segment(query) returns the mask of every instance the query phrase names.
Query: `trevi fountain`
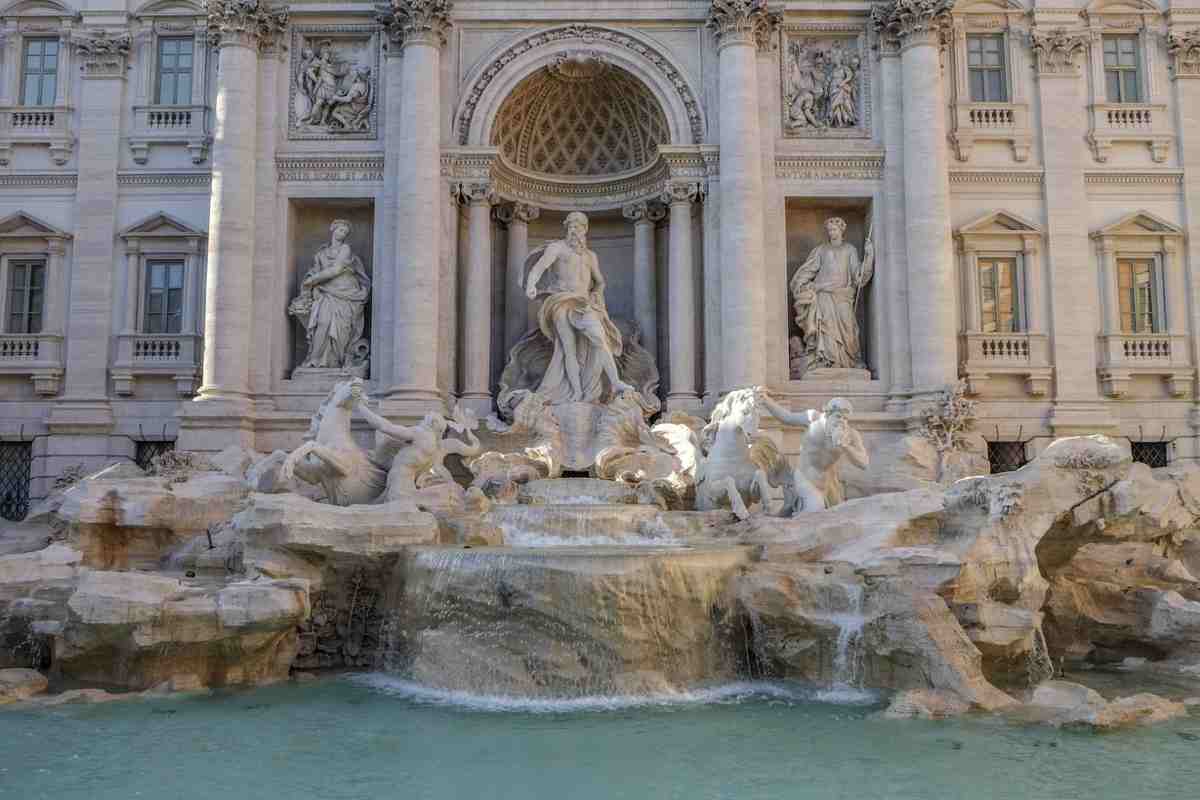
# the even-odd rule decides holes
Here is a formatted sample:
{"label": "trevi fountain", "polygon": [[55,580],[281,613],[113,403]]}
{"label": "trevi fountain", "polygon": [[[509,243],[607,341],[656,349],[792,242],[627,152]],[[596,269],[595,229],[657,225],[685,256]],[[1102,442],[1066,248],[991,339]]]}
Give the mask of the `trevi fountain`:
{"label": "trevi fountain", "polygon": [[[288,375],[268,403],[247,353],[258,352],[258,295],[275,284],[238,271],[242,252],[275,246],[235,222],[238,214],[271,213],[214,172],[199,395],[181,406],[178,442],[142,462],[114,457],[61,469],[0,538],[0,797],[903,797],[1185,797],[1200,781],[1200,468],[1188,457],[1153,466],[1124,429],[1096,422],[1116,406],[1062,400],[1073,363],[1060,352],[1050,432],[1011,470],[990,459],[1005,415],[1049,391],[1048,365],[962,372],[940,344],[939,279],[915,266],[931,230],[920,218],[904,233],[875,206],[846,200],[805,208],[806,244],[778,281],[782,336],[770,336],[739,276],[765,259],[738,170],[758,169],[758,147],[739,149],[737,114],[720,119],[720,239],[710,248],[692,209],[717,182],[682,177],[663,172],[654,201],[623,214],[643,233],[629,253],[612,243],[617,219],[585,192],[560,194],[531,242],[537,208],[501,205],[492,185],[470,178],[454,184],[453,209],[467,208],[461,326],[448,348],[440,328],[441,202],[421,208],[425,180],[438,184],[437,141],[406,113],[384,119],[418,155],[397,165],[413,196],[379,200],[400,228],[347,197],[294,199],[288,230],[305,229],[271,313],[287,325]],[[368,142],[378,133],[378,43],[367,25],[298,30],[292,40],[286,131],[298,142]],[[851,26],[824,23],[767,51],[782,60],[782,130],[821,143],[867,133],[869,54]],[[600,28],[548,34],[498,60],[495,69],[555,44],[526,78],[491,76],[528,100],[633,91],[641,44]],[[276,57],[266,44],[288,25],[287,12],[253,0],[217,0],[199,17],[220,48],[217,114],[233,118],[237,71]],[[377,23],[403,53],[402,92],[419,107],[423,79],[436,74],[452,5],[442,0],[395,0]],[[899,42],[906,83],[950,25],[951,1],[901,0],[870,7],[871,36]],[[755,43],[775,29],[779,12],[761,0],[705,0],[701,23],[722,39],[720,81],[755,67]],[[1173,395],[1195,372],[1185,365],[1110,369],[1087,381]],[[56,436],[95,443],[94,411],[69,365]],[[907,238],[910,342],[889,342],[895,317],[884,309]],[[685,77],[676,73],[670,119],[653,110],[664,137],[703,123]],[[718,263],[717,329],[698,313],[697,253]],[[653,223],[669,217],[666,287],[633,286],[655,262]],[[906,169],[900,190],[913,216],[937,207],[933,182]],[[472,276],[493,263],[491,226],[505,218],[504,278],[481,289]],[[243,155],[220,136],[254,135],[253,114],[217,134],[212,159],[236,170]],[[106,39],[79,49],[86,71],[97,53],[124,61],[130,50]],[[136,397],[155,376],[114,370],[115,389]],[[536,130],[522,130],[511,157],[554,145]],[[977,248],[976,260],[1020,225],[1013,214]],[[128,259],[163,246],[140,227]],[[1021,229],[1022,245],[1032,271],[1041,234]],[[173,367],[162,385],[192,392],[191,378]],[[520,128],[519,110],[501,104],[486,112]],[[1019,4],[998,5],[999,25],[1021,16]],[[1138,242],[1171,242],[1173,234],[1156,227]],[[691,366],[715,360],[701,387]],[[1028,285],[1021,302],[1041,303],[1040,286]],[[944,152],[919,169],[945,170]],[[1055,51],[1069,64],[1082,43]]]}

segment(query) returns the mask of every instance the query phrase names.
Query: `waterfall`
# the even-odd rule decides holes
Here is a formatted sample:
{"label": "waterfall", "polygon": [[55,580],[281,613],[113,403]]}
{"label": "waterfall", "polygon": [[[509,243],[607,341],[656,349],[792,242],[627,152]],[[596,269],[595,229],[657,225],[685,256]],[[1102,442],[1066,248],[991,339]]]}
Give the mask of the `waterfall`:
{"label": "waterfall", "polygon": [[863,608],[864,591],[861,583],[852,583],[844,586],[847,611],[830,615],[829,620],[838,626],[838,634],[833,662],[832,685],[834,689],[858,689],[862,686],[865,657],[865,648],[863,640],[863,630],[865,623]]}

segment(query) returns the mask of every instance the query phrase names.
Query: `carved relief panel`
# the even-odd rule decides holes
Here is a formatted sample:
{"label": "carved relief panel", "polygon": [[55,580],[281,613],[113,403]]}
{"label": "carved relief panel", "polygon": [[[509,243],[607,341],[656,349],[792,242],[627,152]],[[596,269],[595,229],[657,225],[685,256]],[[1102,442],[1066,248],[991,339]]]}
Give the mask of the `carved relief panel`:
{"label": "carved relief panel", "polygon": [[870,101],[869,70],[864,30],[852,25],[815,25],[785,26],[781,59],[782,115],[784,136],[808,138],[864,138],[870,136]]}
{"label": "carved relief panel", "polygon": [[289,120],[288,135],[290,139],[376,139],[379,75],[379,45],[376,25],[328,25],[324,26],[298,26],[293,29],[289,94]]}

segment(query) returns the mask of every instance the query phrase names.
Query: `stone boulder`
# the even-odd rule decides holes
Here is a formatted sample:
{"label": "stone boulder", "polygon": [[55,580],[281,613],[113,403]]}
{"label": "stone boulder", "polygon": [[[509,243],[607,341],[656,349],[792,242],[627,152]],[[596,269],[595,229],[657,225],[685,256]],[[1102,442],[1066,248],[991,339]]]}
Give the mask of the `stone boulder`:
{"label": "stone boulder", "polygon": [[81,569],[82,553],[62,543],[56,543],[37,551],[0,557],[0,666],[42,667],[48,664],[53,646],[53,637],[60,632],[67,617],[67,601],[74,588]]}
{"label": "stone boulder", "polygon": [[970,711],[970,705],[955,694],[950,692],[926,689],[911,689],[899,693],[894,696],[882,716],[894,719],[945,719],[960,716]]}
{"label": "stone boulder", "polygon": [[48,686],[48,679],[36,670],[24,668],[11,668],[9,669],[0,669],[0,705],[21,701],[45,692]]}
{"label": "stone boulder", "polygon": [[1183,703],[1171,701],[1152,694],[1144,693],[1108,701],[1094,690],[1069,681],[1054,680],[1041,684],[1034,691],[1022,715],[1054,726],[1083,727],[1098,731],[1104,731],[1159,723],[1188,715],[1187,708]]}
{"label": "stone boulder", "polygon": [[863,469],[844,459],[839,465],[838,470],[848,499],[921,489],[933,489],[950,484],[962,478],[990,474],[986,442],[979,436],[968,437],[965,449],[939,452],[930,440],[918,434],[909,434],[897,440],[889,436],[885,441],[873,440],[869,435],[864,437],[871,455],[870,463]]}
{"label": "stone boulder", "polygon": [[285,679],[297,649],[297,627],[309,612],[307,587],[301,583],[269,580],[241,581],[220,585],[140,572],[85,571],[68,602],[69,614],[61,636],[55,639],[54,667],[72,680],[142,690],[167,682],[186,688],[191,687],[265,684]]}

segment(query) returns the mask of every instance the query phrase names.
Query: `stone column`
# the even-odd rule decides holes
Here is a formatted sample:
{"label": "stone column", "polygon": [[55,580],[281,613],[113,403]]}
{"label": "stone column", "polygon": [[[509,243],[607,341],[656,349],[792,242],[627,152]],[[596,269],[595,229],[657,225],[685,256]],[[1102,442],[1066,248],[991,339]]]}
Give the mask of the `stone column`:
{"label": "stone column", "polygon": [[909,345],[910,331],[908,310],[909,298],[904,196],[903,91],[901,85],[900,47],[897,38],[881,30],[878,40],[882,107],[880,117],[885,149],[884,170],[880,200],[883,204],[885,254],[881,254],[877,266],[878,278],[885,282],[887,302],[883,304],[887,319],[889,399],[887,409],[901,415],[907,413],[907,401],[912,389],[912,365]]}
{"label": "stone column", "polygon": [[722,391],[766,382],[766,326],[763,203],[762,147],[759,114],[757,51],[768,45],[781,16],[768,8],[767,0],[713,0],[707,23],[717,37],[719,86],[721,243],[720,247],[721,303]]}
{"label": "stone column", "polygon": [[[120,154],[121,110],[124,106],[126,62],[130,47],[129,35],[98,30],[79,34],[61,50],[66,59],[72,43],[78,52],[83,81],[79,114],[77,214],[73,273],[69,291],[69,315],[66,321],[67,354],[63,398],[51,413],[50,430],[77,433],[106,433],[113,421],[108,399],[108,379],[115,277],[117,210],[117,172]],[[71,70],[60,68],[59,92],[61,105],[66,103],[63,85],[73,84]],[[78,442],[80,448],[108,446],[97,442]],[[83,450],[94,454],[105,450]]]}
{"label": "stone column", "polygon": [[1115,286],[1100,286],[1098,278],[1103,268],[1088,240],[1089,208],[1084,172],[1092,157],[1080,143],[1081,110],[1086,104],[1080,66],[1085,61],[1090,38],[1087,31],[1044,30],[1038,26],[1031,35],[1037,66],[1043,152],[1047,247],[1046,258],[1049,264],[1049,323],[1055,375],[1054,408],[1049,422],[1057,435],[1111,431],[1115,421],[1101,404],[1097,379],[1097,331],[1118,323],[1111,308],[1100,320],[1102,307],[1115,302]]}
{"label": "stone column", "polygon": [[656,225],[666,215],[656,203],[640,202],[624,206],[623,216],[634,224],[634,316],[641,332],[642,345],[659,361],[659,354],[657,344],[657,286]]}
{"label": "stone column", "polygon": [[1027,236],[1023,238],[1023,263],[1025,275],[1025,305],[1028,318],[1026,327],[1029,333],[1046,334],[1047,310],[1045,306],[1045,294],[1043,289],[1044,277],[1041,258],[1039,237]]}
{"label": "stone column", "polygon": [[529,252],[528,241],[528,225],[540,216],[540,208],[518,202],[501,209],[503,222],[507,225],[507,239],[505,289],[505,321],[504,358],[530,328],[529,301],[525,294],[524,279],[524,264]]}
{"label": "stone column", "polygon": [[668,314],[669,376],[667,411],[681,410],[694,413],[699,411],[700,404],[696,389],[697,384],[696,313],[695,308],[696,284],[692,215],[693,205],[700,197],[699,183],[670,182],[663,195],[663,202],[669,205],[669,240],[667,284],[670,300],[667,306]]}
{"label": "stone column", "polygon": [[964,271],[965,280],[966,310],[967,308],[965,330],[972,333],[982,332],[982,323],[979,290],[978,265],[978,254],[974,244],[964,244],[963,249],[963,258],[962,263]]}
{"label": "stone column", "polygon": [[210,31],[217,40],[219,64],[216,96],[207,267],[203,380],[197,401],[226,401],[240,405],[248,402],[250,353],[253,330],[253,292],[255,229],[255,189],[257,138],[258,48],[286,28],[288,16],[286,9],[276,9],[264,2],[253,4],[218,0],[207,5]]}
{"label": "stone column", "polygon": [[[285,260],[278,252],[278,205],[276,155],[281,117],[274,99],[287,93],[287,69],[281,63],[286,52],[276,37],[261,42],[259,70],[259,96],[265,100],[257,109],[254,191],[254,248],[252,290],[254,312],[248,349],[250,358],[249,385],[254,404],[264,411],[274,406],[270,395],[272,387],[273,333],[281,330],[276,316],[262,310],[285,308],[289,298],[285,296],[288,284],[282,267]],[[280,367],[291,368],[293,362],[289,359]]]}
{"label": "stone column", "polygon": [[[1170,28],[1167,35],[1167,47],[1171,57],[1171,74],[1179,140],[1179,165],[1184,171],[1182,194],[1184,209],[1184,229],[1190,234],[1181,244],[1184,253],[1176,255],[1176,259],[1182,258],[1186,267],[1179,270],[1180,275],[1186,272],[1186,278],[1177,291],[1182,294],[1186,291],[1191,316],[1185,324],[1192,332],[1190,351],[1193,365],[1200,362],[1200,349],[1195,338],[1200,331],[1200,234],[1200,162],[1200,29],[1188,16],[1178,21],[1173,10],[1169,18]],[[1193,387],[1192,425],[1194,430],[1200,428],[1200,391]],[[1190,457],[1200,459],[1200,447],[1193,441]]]}
{"label": "stone column", "polygon": [[403,64],[399,88],[401,109],[398,122],[389,122],[389,147],[395,146],[397,190],[393,300],[394,311],[392,379],[385,412],[414,415],[445,406],[438,385],[438,336],[443,205],[441,170],[441,52],[450,28],[451,0],[393,0],[388,26],[389,37],[403,49]]}
{"label": "stone column", "polygon": [[399,162],[403,156],[401,142],[403,51],[398,29],[392,26],[393,16],[390,9],[381,12],[377,19],[383,27],[385,46],[385,81],[377,103],[383,111],[384,197],[386,225],[375,234],[383,239],[382,257],[376,265],[372,288],[373,327],[372,374],[378,387],[387,388],[393,385],[395,314],[394,302],[395,260],[393,253],[396,241],[391,228],[398,219],[399,193]]}
{"label": "stone column", "polygon": [[492,205],[498,200],[490,185],[485,183],[465,183],[460,185],[460,194],[468,205],[467,263],[463,309],[462,388],[460,402],[483,418],[491,412],[490,374],[491,360],[492,308]]}
{"label": "stone column", "polygon": [[1115,245],[1110,237],[1102,237],[1097,240],[1101,270],[1102,324],[1100,329],[1103,334],[1112,334],[1120,332],[1119,302],[1117,288],[1117,270]]}
{"label": "stone column", "polygon": [[910,333],[914,392],[932,393],[957,380],[957,297],[951,245],[947,148],[940,54],[942,32],[949,26],[953,0],[895,0],[891,4],[873,9],[874,22],[882,34],[899,40],[903,92],[904,194],[909,292],[909,319],[914,321]]}

